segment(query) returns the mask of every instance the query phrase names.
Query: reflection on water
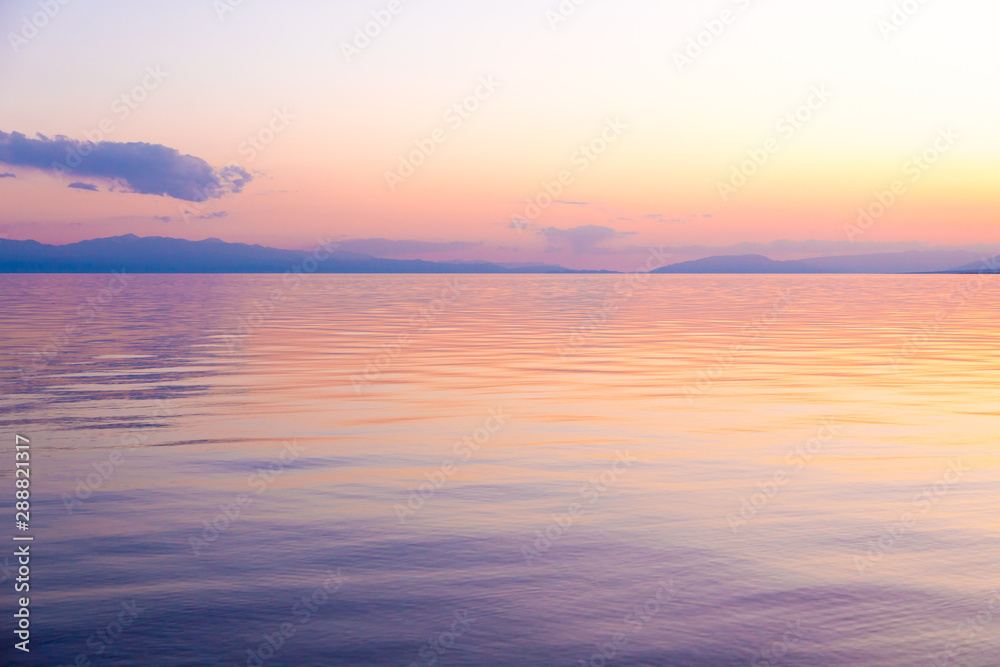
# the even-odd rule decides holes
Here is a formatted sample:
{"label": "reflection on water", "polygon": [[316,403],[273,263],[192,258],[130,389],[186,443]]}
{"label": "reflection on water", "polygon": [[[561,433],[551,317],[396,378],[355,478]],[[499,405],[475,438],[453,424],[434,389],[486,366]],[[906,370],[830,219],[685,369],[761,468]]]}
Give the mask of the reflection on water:
{"label": "reflection on water", "polygon": [[[11,650],[13,596],[3,597],[3,664],[206,665],[859,665],[902,666],[939,664],[992,667],[1000,664],[998,409],[1000,378],[999,280],[949,276],[657,276],[629,284],[615,276],[325,276],[323,276],[294,283],[277,276],[134,276],[118,294],[103,293],[109,279],[101,276],[4,276],[0,321],[3,437],[31,436],[33,451],[32,638],[30,661]],[[12,468],[3,466],[2,504],[12,516]],[[10,559],[0,575],[10,587]]]}

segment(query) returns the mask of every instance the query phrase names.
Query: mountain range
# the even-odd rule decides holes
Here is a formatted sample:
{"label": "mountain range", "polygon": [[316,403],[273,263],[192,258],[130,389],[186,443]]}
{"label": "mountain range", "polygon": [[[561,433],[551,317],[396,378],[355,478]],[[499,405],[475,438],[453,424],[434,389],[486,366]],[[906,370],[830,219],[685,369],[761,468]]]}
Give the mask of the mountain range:
{"label": "mountain range", "polygon": [[654,270],[653,273],[670,274],[878,274],[977,272],[985,266],[985,273],[997,272],[984,263],[985,259],[973,251],[920,251],[820,257],[796,260],[776,261],[762,255],[746,255],[714,256],[670,265]]}
{"label": "mountain range", "polygon": [[[198,241],[159,237],[141,237],[130,235],[90,240],[64,245],[49,245],[30,240],[24,241],[0,239],[0,273],[90,273],[120,271],[128,273],[283,273],[303,268],[303,263],[315,256],[313,252],[277,249],[258,245],[225,242],[215,238]],[[315,273],[421,273],[486,274],[535,274],[614,273],[603,271],[580,271],[547,264],[528,264],[506,265],[487,262],[435,262],[420,260],[385,259],[335,249],[329,252],[321,251],[317,256]]]}
{"label": "mountain range", "polygon": [[[198,241],[159,237],[140,237],[131,234],[61,245],[49,245],[30,240],[23,241],[0,239],[0,273],[96,273],[116,270],[131,273],[282,273],[301,269],[311,256],[317,258],[315,273],[435,273],[458,274],[575,274],[616,273],[612,271],[575,270],[555,265],[536,263],[505,264],[480,261],[435,261],[388,259],[334,249],[318,253],[225,242],[214,238]],[[851,274],[952,273],[998,272],[997,258],[989,260],[971,251],[942,250],[821,257],[780,261],[760,255],[737,255],[715,256],[669,265],[652,271],[660,274]]]}

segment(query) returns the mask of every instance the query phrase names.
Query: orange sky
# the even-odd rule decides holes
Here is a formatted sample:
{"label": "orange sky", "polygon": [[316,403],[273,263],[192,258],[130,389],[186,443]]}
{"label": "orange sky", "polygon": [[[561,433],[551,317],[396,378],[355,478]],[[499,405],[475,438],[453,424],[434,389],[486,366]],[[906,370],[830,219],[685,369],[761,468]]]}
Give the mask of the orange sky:
{"label": "orange sky", "polygon": [[[283,247],[308,247],[317,236],[476,243],[426,257],[538,261],[622,269],[650,245],[729,247],[742,242],[845,241],[845,227],[897,180],[904,191],[859,241],[863,244],[912,243],[950,246],[1000,242],[995,203],[1000,184],[1000,129],[995,122],[1000,93],[994,84],[1000,52],[992,33],[1000,8],[976,6],[977,21],[969,23],[967,2],[927,5],[899,27],[885,28],[891,5],[850,0],[830,8],[792,2],[586,3],[564,21],[547,13],[559,4],[521,0],[485,8],[438,0],[407,4],[365,45],[356,35],[387,3],[246,3],[220,18],[206,2],[182,0],[154,13],[116,0],[91,7],[67,5],[32,37],[0,48],[0,131],[86,139],[104,124],[106,141],[159,143],[219,168],[234,162],[255,176],[244,190],[194,206],[195,219],[183,221],[183,202],[168,196],[124,192],[114,179],[79,175],[99,192],[68,188],[48,170],[0,162],[0,209],[0,235],[58,243],[125,233],[265,243]],[[35,5],[17,0],[0,8],[2,24],[19,26]],[[165,74],[152,88],[146,74],[152,66]],[[955,136],[947,146],[934,143],[942,130]],[[588,225],[608,229],[589,242]],[[509,224],[515,217],[528,217],[520,231]],[[121,45],[112,52],[97,47],[112,40]]]}

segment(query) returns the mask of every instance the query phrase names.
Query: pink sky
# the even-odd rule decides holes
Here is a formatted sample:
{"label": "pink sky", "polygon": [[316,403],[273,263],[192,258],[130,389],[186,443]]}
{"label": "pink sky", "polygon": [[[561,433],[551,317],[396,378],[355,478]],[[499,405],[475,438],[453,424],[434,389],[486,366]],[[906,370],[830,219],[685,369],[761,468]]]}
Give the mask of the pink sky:
{"label": "pink sky", "polygon": [[[98,187],[84,190],[24,162],[0,163],[0,194],[0,235],[56,243],[127,233],[259,243],[288,248],[309,247],[317,236],[456,244],[443,246],[383,245],[385,256],[551,262],[576,267],[630,269],[650,246],[730,247],[758,243],[776,258],[844,251],[843,242],[854,237],[853,253],[912,244],[955,246],[1000,243],[996,214],[1000,128],[994,121],[1000,95],[992,85],[1000,50],[989,31],[1000,10],[988,6],[971,25],[961,7],[930,5],[888,33],[882,24],[886,8],[851,0],[831,9],[787,1],[722,3],[730,20],[717,36],[703,34],[721,14],[718,3],[586,3],[564,21],[552,21],[550,3],[519,0],[487,8],[437,0],[405,4],[367,45],[355,36],[387,3],[246,3],[220,18],[209,3],[184,0],[154,13],[123,2],[63,6],[31,39],[9,40],[0,51],[5,94],[0,101],[0,132],[162,145],[218,169],[233,163],[254,177],[245,187],[198,205],[164,194],[140,194],[120,178],[99,176],[83,165],[68,180]],[[24,26],[38,7],[18,0],[0,8],[3,26]],[[899,195],[858,235],[859,208],[875,210],[895,184]],[[768,243],[785,239],[801,244],[783,254]],[[114,40],[114,51],[94,46]]]}

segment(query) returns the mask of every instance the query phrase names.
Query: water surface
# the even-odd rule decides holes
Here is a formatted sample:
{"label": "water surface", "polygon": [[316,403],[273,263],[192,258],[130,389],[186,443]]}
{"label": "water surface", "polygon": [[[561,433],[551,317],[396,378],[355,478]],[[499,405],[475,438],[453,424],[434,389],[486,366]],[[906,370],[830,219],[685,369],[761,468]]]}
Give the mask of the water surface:
{"label": "water surface", "polygon": [[[867,665],[889,667],[938,664],[990,667],[1000,664],[1000,457],[996,443],[1000,402],[1000,280],[957,276],[457,276],[307,276],[299,285],[277,276],[132,276],[118,293],[108,292],[109,276],[2,276],[0,324],[3,438],[26,434],[32,441],[32,652],[29,660],[11,649],[12,571],[4,569],[2,662],[17,665],[521,665]],[[12,465],[3,466],[0,504],[12,515]],[[123,603],[135,613],[118,635]]]}

